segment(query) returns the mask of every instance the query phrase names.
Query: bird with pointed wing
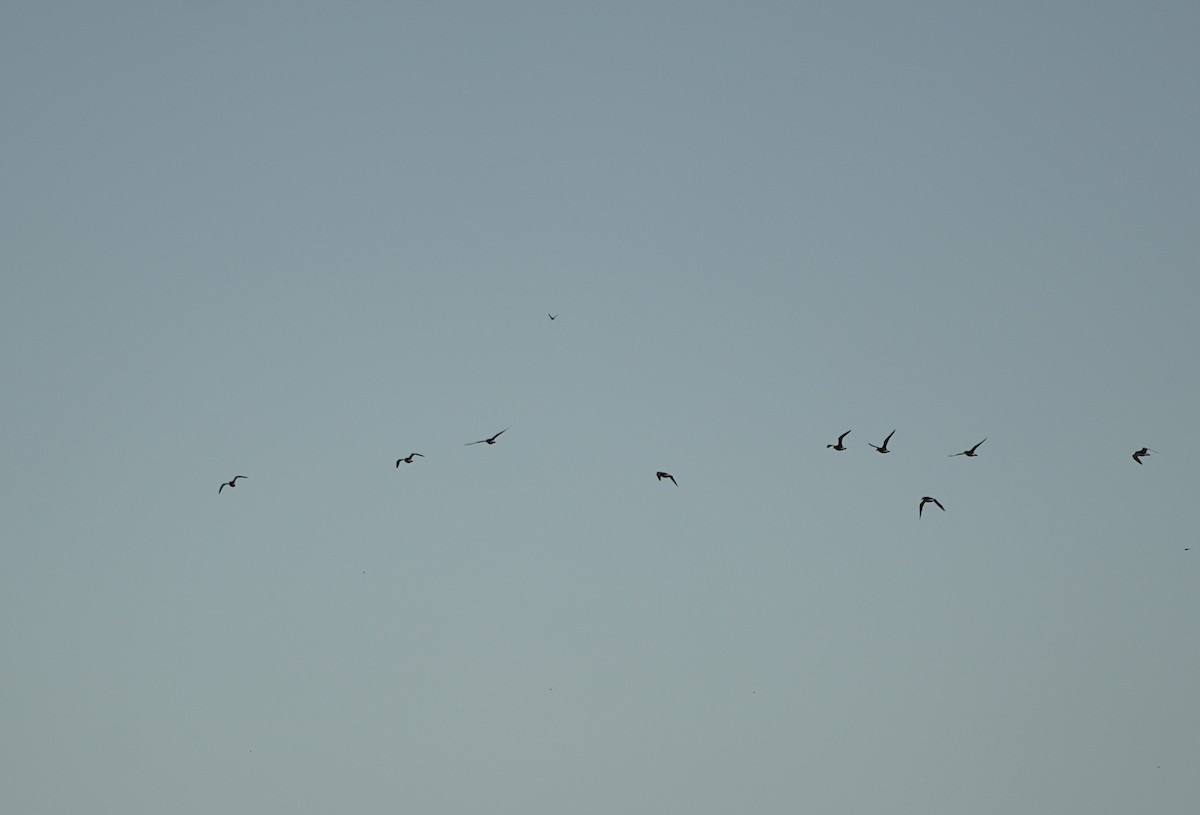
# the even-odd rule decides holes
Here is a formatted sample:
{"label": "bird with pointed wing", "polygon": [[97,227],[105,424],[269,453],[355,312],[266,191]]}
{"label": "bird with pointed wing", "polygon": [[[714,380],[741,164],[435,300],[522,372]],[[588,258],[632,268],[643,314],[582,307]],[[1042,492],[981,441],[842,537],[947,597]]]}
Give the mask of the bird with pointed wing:
{"label": "bird with pointed wing", "polygon": [[977,456],[976,449],[988,439],[986,438],[969,449],[962,452],[950,455],[949,457],[954,457],[960,455],[964,455],[968,457],[973,457]]}
{"label": "bird with pointed wing", "polygon": [[223,489],[227,486],[231,488],[236,488],[236,481],[247,477],[242,475],[237,475],[232,479],[228,482],[225,482],[220,485],[218,492],[220,494]]}
{"label": "bird with pointed wing", "polygon": [[844,438],[852,431],[847,431],[838,437],[836,445],[834,444],[827,444],[827,448],[837,451],[843,451],[847,449],[843,443]]}
{"label": "bird with pointed wing", "polygon": [[497,438],[509,428],[505,428],[489,438],[484,439],[468,443],[464,446],[470,446],[475,444],[484,443],[491,445],[495,444]]}
{"label": "bird with pointed wing", "polygon": [[881,447],[869,443],[869,445],[881,454],[885,454],[889,453],[888,445],[896,430],[893,430],[885,439]]}
{"label": "bird with pointed wing", "polygon": [[946,510],[936,498],[926,496],[921,499],[919,506],[919,519],[923,512],[923,508],[927,503],[932,503],[944,512]]}

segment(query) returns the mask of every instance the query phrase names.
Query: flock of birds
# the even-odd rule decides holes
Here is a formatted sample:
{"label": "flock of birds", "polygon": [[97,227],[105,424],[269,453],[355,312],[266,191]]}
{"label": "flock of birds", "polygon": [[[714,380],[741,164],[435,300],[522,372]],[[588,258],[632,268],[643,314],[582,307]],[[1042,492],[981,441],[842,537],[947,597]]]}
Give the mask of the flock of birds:
{"label": "flock of birds", "polygon": [[[945,513],[945,508],[936,497],[923,496],[918,506],[918,518],[922,517],[925,505],[932,503]],[[891,452],[888,446],[896,431],[894,428],[884,439],[881,445],[867,444],[881,454],[887,454]],[[466,443],[465,447],[480,444],[495,445],[499,437],[510,428],[506,428],[489,437],[475,441]],[[958,453],[949,454],[949,457],[964,456],[976,458],[978,449],[987,440],[987,436],[972,447]],[[844,443],[845,438],[852,432],[848,430],[840,435],[835,443],[825,445],[829,450],[842,451],[849,449]],[[401,464],[413,464],[416,457],[425,457],[421,452],[410,452],[406,457],[397,458],[394,467],[399,468]],[[1132,454],[1133,460],[1140,465],[1144,463],[1141,459],[1149,454],[1158,452],[1147,447],[1143,447]],[[243,475],[237,475],[227,482],[221,483],[217,493],[222,492],[225,487],[235,488],[237,480],[248,478]],[[669,480],[678,487],[678,483],[673,475],[664,471],[656,471],[656,481]],[[556,320],[558,315],[546,313],[550,320]]]}
{"label": "flock of birds", "polygon": [[[936,497],[923,496],[918,506],[918,518],[922,517],[925,505],[932,503],[944,512],[945,508]],[[974,457],[978,455],[978,449],[987,439],[986,435],[985,438],[966,450],[949,455],[949,457],[963,456]],[[883,441],[881,445],[867,444],[879,453],[884,454],[891,452],[888,446],[895,432],[895,428]],[[843,451],[849,449],[844,443],[845,438],[853,431],[847,431],[839,436],[836,443],[826,445],[827,448],[837,451]],[[1132,454],[1134,461],[1141,465],[1141,458],[1157,451],[1152,450],[1146,446]],[[666,474],[658,473],[660,480]]]}
{"label": "flock of birds", "polygon": [[[497,443],[497,438],[511,428],[506,428],[487,438],[467,443],[464,446],[471,446],[477,444],[493,445]],[[417,457],[424,458],[424,454],[417,452],[410,452],[407,456],[399,458],[395,461],[395,468],[399,468],[401,464],[412,464]],[[243,475],[238,475],[227,482],[223,482],[218,489],[218,493],[222,492],[225,487],[236,488],[238,479],[248,478]],[[655,476],[659,482],[667,478],[678,487],[677,482],[672,474],[662,471],[657,471]],[[552,315],[550,319],[556,319]]]}
{"label": "flock of birds", "polygon": [[[929,503],[934,504],[944,512],[945,508],[938,499],[930,496],[923,496],[918,507],[918,518],[922,517],[924,506]],[[867,444],[879,453],[884,454],[891,452],[887,446],[897,430],[893,429],[883,441],[882,445]],[[843,451],[848,449],[844,443],[845,438],[853,431],[847,431],[838,437],[836,444],[826,444],[827,448],[837,451]],[[977,448],[987,440],[986,436],[985,439],[979,442],[972,447],[962,452],[949,455],[952,457],[960,455],[971,457],[977,456]]]}
{"label": "flock of birds", "polygon": [[[936,497],[923,496],[918,506],[918,518],[922,517],[925,505],[932,503],[944,512],[945,508]],[[465,447],[480,444],[495,445],[499,436],[511,428],[506,428],[487,438],[466,443]],[[896,431],[894,430],[885,437],[881,445],[867,444],[881,454],[891,453],[888,446]],[[845,438],[853,431],[847,431],[838,437],[836,443],[825,445],[829,450],[842,451],[849,449],[844,443]],[[949,454],[949,457],[963,456],[976,457],[980,446],[987,441],[987,437],[961,453]],[[417,457],[424,458],[424,454],[417,452],[410,452],[407,456],[399,458],[395,461],[395,467],[399,468],[401,464],[412,464]],[[1140,465],[1144,463],[1141,459],[1149,454],[1158,452],[1144,446],[1132,454],[1133,460]],[[243,475],[237,475],[227,482],[221,483],[217,493],[223,492],[224,487],[235,488],[238,480],[248,478]],[[678,487],[678,483],[673,475],[664,471],[657,471],[655,475],[658,481],[669,480]]]}

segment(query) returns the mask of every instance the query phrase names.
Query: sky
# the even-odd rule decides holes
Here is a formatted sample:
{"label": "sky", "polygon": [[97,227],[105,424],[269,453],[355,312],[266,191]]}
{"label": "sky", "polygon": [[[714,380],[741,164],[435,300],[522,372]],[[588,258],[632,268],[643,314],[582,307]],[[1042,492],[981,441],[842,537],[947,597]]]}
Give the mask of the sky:
{"label": "sky", "polygon": [[[507,2],[9,2],[0,14],[0,360],[4,448],[0,492],[0,810],[15,813],[656,813],[786,812],[998,815],[1196,811],[1200,804],[1200,539],[1194,526],[1200,230],[1200,5],[1170,2]],[[871,450],[894,428],[888,456]]]}

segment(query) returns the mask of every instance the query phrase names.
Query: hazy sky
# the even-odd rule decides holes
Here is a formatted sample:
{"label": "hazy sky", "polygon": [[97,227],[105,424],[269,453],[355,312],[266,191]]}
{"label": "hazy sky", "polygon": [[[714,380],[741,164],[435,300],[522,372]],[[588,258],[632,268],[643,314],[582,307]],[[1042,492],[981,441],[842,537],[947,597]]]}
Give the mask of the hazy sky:
{"label": "hazy sky", "polygon": [[[1200,5],[1179,2],[347,3],[340,2],[9,2],[0,13],[0,356],[5,449],[0,472],[0,811],[24,815],[390,812],[453,815],[818,813],[1119,815],[1200,811],[1200,535],[1196,531],[1200,322]],[[987,436],[977,458],[948,457]],[[463,445],[511,426],[495,445]],[[889,456],[871,451],[895,427]],[[917,517],[921,495],[944,503]],[[845,453],[825,448],[848,429]]]}

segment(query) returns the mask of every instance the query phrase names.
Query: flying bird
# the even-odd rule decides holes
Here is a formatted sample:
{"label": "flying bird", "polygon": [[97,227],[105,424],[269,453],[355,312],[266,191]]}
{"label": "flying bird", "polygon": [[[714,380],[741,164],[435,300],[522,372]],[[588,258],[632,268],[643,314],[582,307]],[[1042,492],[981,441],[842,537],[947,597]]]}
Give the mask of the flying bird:
{"label": "flying bird", "polygon": [[664,478],[669,479],[677,486],[678,484],[674,477],[670,474],[659,470],[656,474],[657,481],[662,481]]}
{"label": "flying bird", "polygon": [[557,316],[558,315],[553,315],[548,313],[548,316],[550,320],[555,320]]}
{"label": "flying bird", "polygon": [[827,448],[836,450],[837,451],[842,451],[848,449],[843,444],[844,439],[851,431],[847,431],[838,437],[837,444],[827,444]]}
{"label": "flying bird", "polygon": [[470,446],[475,444],[484,443],[491,445],[496,444],[496,438],[510,428],[505,428],[504,430],[500,431],[491,437],[486,439],[480,440],[466,444],[465,446]]}
{"label": "flying bird", "polygon": [[868,443],[870,447],[876,449],[878,453],[886,454],[890,452],[888,449],[888,444],[895,431],[894,429],[885,439],[882,446],[878,446]]}
{"label": "flying bird", "polygon": [[952,457],[960,455],[964,455],[970,457],[974,457],[978,454],[975,452],[979,446],[987,440],[987,436],[985,439],[975,445],[971,448],[960,453],[954,454],[950,454],[950,457]]}
{"label": "flying bird", "polygon": [[414,456],[419,457],[424,457],[423,454],[418,453],[410,453],[407,457],[398,459],[395,465],[397,469],[401,463],[405,463],[410,464],[415,462],[413,460]]}
{"label": "flying bird", "polygon": [[936,498],[926,496],[921,499],[919,507],[919,519],[923,512],[923,507],[928,503],[934,503],[940,510],[945,511],[945,509]]}
{"label": "flying bird", "polygon": [[1138,464],[1144,464],[1140,459],[1150,453],[1154,453],[1158,452],[1146,447],[1144,447],[1133,453],[1132,457]]}
{"label": "flying bird", "polygon": [[235,488],[237,479],[245,478],[247,476],[239,475],[234,477],[231,481],[222,483],[219,488],[218,492],[220,493],[224,488],[225,486],[229,486],[231,488]]}

